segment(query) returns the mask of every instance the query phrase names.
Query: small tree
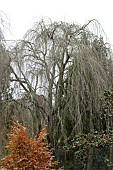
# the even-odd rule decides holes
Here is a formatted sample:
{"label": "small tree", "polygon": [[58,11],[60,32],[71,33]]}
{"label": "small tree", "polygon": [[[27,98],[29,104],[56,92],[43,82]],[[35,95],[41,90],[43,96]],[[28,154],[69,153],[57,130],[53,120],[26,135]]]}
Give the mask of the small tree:
{"label": "small tree", "polygon": [[2,159],[1,163],[3,166],[3,168],[5,168],[9,170],[17,169],[18,170],[38,170],[51,169],[51,168],[54,164],[52,160],[53,160],[52,151],[50,150],[48,150],[48,145],[44,140],[44,139],[47,134],[45,129],[41,129],[43,130],[39,133],[37,140],[32,138],[29,138],[27,134],[26,129],[25,127],[18,123],[14,123],[14,124],[11,128],[11,134],[8,135],[9,142],[7,146],[5,147],[11,152],[6,157]]}

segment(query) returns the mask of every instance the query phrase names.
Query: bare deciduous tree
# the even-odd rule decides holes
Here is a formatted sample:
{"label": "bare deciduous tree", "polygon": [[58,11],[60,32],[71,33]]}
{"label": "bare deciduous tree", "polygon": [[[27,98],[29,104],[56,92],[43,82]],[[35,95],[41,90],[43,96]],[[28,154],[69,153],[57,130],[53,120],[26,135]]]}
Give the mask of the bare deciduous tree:
{"label": "bare deciduous tree", "polygon": [[[43,21],[37,22],[32,29],[28,31],[24,37],[24,40],[20,41],[12,52],[13,56],[12,65],[11,63],[10,69],[13,75],[11,81],[14,88],[15,93],[13,97],[20,96],[20,99],[25,92],[30,99],[33,104],[34,109],[31,113],[37,125],[44,126],[44,124],[47,124],[50,138],[54,144],[58,144],[63,140],[67,140],[71,138],[75,133],[80,132],[88,132],[91,130],[95,129],[99,126],[100,116],[100,96],[102,95],[105,88],[109,88],[113,84],[112,67],[112,54],[109,47],[104,42],[104,40],[93,33],[87,27],[92,23],[97,22],[93,20],[82,26],[74,24],[70,24],[62,22],[58,23],[56,22],[52,23],[51,21],[47,22]],[[45,95],[44,100],[46,100],[48,109],[45,107],[40,107],[39,100],[37,100],[37,94]]]}

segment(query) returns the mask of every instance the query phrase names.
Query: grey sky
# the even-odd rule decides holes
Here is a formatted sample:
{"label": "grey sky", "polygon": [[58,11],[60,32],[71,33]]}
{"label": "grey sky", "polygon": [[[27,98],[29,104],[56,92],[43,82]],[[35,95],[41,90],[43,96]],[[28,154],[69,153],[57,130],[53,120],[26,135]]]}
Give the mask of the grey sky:
{"label": "grey sky", "polygon": [[107,35],[109,40],[112,45],[113,43],[113,24],[112,20],[113,14],[113,0],[0,0],[0,10],[7,14],[8,18],[10,19],[11,29],[12,34],[11,34],[7,32],[7,39],[20,39],[28,29],[32,27],[34,22],[45,17],[50,17],[53,21],[57,21],[76,22],[82,24],[83,24],[88,20],[92,19],[96,19],[99,21]]}

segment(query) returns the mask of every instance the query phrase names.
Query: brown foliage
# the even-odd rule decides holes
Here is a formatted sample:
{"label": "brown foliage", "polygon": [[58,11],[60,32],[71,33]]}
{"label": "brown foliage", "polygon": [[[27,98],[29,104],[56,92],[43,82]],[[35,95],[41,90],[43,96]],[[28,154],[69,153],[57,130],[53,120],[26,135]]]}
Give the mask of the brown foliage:
{"label": "brown foliage", "polygon": [[11,134],[8,135],[9,142],[7,146],[6,147],[9,151],[10,149],[10,154],[4,158],[3,158],[1,162],[3,166],[3,168],[5,168],[9,170],[17,169],[18,170],[44,170],[49,169],[51,168],[53,164],[52,162],[53,158],[51,149],[49,152],[48,148],[48,144],[44,141],[44,139],[47,134],[45,129],[41,129],[43,130],[39,133],[37,140],[32,138],[28,138],[27,133],[25,127],[18,123],[14,123],[14,124],[11,128]]}

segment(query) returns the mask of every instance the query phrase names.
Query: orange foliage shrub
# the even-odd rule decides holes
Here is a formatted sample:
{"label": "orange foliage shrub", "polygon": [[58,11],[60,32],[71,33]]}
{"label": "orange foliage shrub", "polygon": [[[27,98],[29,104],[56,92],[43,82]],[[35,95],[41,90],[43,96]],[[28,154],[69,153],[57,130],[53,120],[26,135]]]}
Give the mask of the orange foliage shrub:
{"label": "orange foliage shrub", "polygon": [[25,127],[18,123],[14,123],[14,124],[11,128],[11,134],[8,135],[9,142],[7,146],[5,147],[11,152],[4,158],[3,158],[1,162],[3,166],[3,168],[5,168],[8,170],[49,170],[54,165],[53,160],[52,151],[50,150],[48,150],[48,145],[45,141],[44,143],[44,139],[47,134],[45,129],[41,129],[43,130],[39,133],[37,140],[32,138],[28,138],[28,136]]}

